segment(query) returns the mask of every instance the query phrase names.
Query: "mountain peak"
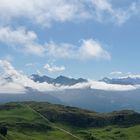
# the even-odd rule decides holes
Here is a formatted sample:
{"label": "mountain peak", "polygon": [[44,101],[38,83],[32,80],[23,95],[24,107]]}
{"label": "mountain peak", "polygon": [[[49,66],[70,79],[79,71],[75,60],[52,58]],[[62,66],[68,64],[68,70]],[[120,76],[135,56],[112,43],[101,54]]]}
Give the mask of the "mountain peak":
{"label": "mountain peak", "polygon": [[41,76],[37,74],[32,74],[30,78],[34,81],[37,82],[44,83],[42,82],[52,83],[54,79],[45,75]]}
{"label": "mountain peak", "polygon": [[46,82],[50,84],[54,84],[67,85],[73,85],[79,83],[87,82],[87,80],[82,78],[74,79],[76,78],[71,78],[61,75],[56,78],[55,79],[47,76],[46,75],[42,76],[36,74],[32,74],[31,76],[32,77],[30,78],[36,82],[40,82],[41,83]]}

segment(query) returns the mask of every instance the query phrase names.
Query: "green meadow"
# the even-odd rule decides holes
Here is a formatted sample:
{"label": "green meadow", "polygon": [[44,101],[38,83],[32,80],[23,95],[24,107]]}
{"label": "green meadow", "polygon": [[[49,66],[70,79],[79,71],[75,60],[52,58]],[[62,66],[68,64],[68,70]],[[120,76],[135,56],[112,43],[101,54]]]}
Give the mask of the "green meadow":
{"label": "green meadow", "polygon": [[51,104],[46,102],[45,103],[31,102],[24,102],[20,103],[11,103],[0,105],[0,126],[7,128],[7,133],[5,137],[0,131],[0,140],[79,140],[136,140],[140,140],[140,114],[132,111],[124,111],[108,113],[99,113],[86,110],[77,108],[60,105]]}

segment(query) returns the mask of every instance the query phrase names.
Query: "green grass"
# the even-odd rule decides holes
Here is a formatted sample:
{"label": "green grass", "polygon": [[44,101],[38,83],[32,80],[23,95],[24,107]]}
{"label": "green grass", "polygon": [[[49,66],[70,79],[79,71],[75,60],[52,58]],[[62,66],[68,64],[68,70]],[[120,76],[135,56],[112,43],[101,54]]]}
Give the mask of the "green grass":
{"label": "green grass", "polygon": [[11,130],[6,137],[9,139],[7,140],[56,140],[54,139],[61,140],[63,139],[66,140],[64,139],[69,140],[74,140],[74,138],[65,133],[62,132],[57,130],[53,130],[45,132],[44,130],[44,132],[34,131],[33,130],[27,131],[26,130],[22,131],[15,130]]}
{"label": "green grass", "polygon": [[42,118],[36,113],[34,112],[25,105],[17,104],[15,104],[11,103],[13,104],[8,104],[1,106],[0,111],[0,125],[3,125],[7,127],[8,129],[8,134],[5,138],[0,135],[0,140],[40,140],[56,140],[54,139],[60,140],[62,139],[73,140],[75,139],[71,136],[59,130],[52,128],[50,123]]}
{"label": "green grass", "polygon": [[[27,103],[11,103],[3,105],[0,105],[0,126],[6,126],[8,129],[8,133],[6,137],[1,136],[0,134],[0,140],[77,140],[74,137],[56,128],[56,126],[65,130],[80,138],[82,139],[80,140],[140,140],[140,132],[139,115],[132,111],[127,111],[115,112],[106,114],[102,114],[81,109],[77,108],[70,107],[66,107],[61,105],[53,105],[49,103],[48,103],[25,102]],[[120,124],[120,119],[118,125],[114,124],[114,120],[112,125],[111,123],[106,123],[102,126],[92,127],[89,122],[89,124],[89,126],[84,127],[84,125],[74,125],[74,123],[69,124],[72,121],[72,122],[77,121],[77,115],[79,120],[81,124],[83,120],[86,121],[89,119],[92,120],[90,122],[94,121],[99,120],[100,117],[103,117],[107,122],[115,118],[116,120],[116,115],[118,118],[118,114],[120,116],[124,115],[126,119],[125,120],[125,124],[121,119],[122,124]],[[71,120],[68,122],[70,118],[71,119],[75,119],[75,115],[76,116],[76,120]],[[131,124],[131,123],[134,116],[134,122],[136,122]],[[40,114],[41,113],[45,118],[46,116],[45,120]],[[130,122],[126,123],[127,119],[129,121],[130,118]],[[63,117],[58,119],[57,118],[57,117]],[[51,117],[55,117],[52,119],[50,119]],[[47,120],[48,118],[51,120]],[[69,119],[67,119],[68,116]]]}
{"label": "green grass", "polygon": [[84,140],[93,140],[88,137],[91,136],[95,138],[93,139],[102,140],[140,140],[140,125],[131,126],[127,127],[112,126],[108,126],[100,128],[79,128],[74,126],[70,126],[66,124],[58,123],[57,124],[58,126],[65,129],[66,130],[70,131],[71,132]]}
{"label": "green grass", "polygon": [[123,127],[114,126],[110,126],[103,128],[89,129],[88,132],[89,132],[93,135],[98,139],[103,140],[113,140],[111,139],[118,140],[140,140],[140,125],[136,126],[135,126],[124,128],[126,127],[121,128]]}
{"label": "green grass", "polygon": [[30,121],[35,122],[44,122],[44,120],[40,119],[40,117],[33,112],[29,110],[26,106],[18,105],[6,105],[11,107],[12,108],[5,110],[0,110],[0,120],[5,121],[11,123],[9,122],[14,123],[27,121],[25,122],[32,122]]}

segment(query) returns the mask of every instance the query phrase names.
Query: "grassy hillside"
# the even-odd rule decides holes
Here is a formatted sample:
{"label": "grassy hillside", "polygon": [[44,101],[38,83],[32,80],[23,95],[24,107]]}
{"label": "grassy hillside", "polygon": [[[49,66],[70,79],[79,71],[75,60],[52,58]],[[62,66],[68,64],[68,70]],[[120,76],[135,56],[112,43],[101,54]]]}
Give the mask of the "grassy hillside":
{"label": "grassy hillside", "polygon": [[46,117],[51,121],[56,123],[58,122],[62,123],[66,123],[72,125],[80,127],[103,127],[109,125],[120,125],[125,126],[137,124],[140,124],[140,114],[130,110],[125,110],[116,112],[106,113],[99,113],[82,109],[74,107],[65,106],[61,105],[57,105],[48,103],[37,103],[36,105],[36,102],[28,102],[28,105],[35,110],[41,114]]}
{"label": "grassy hillside", "polygon": [[5,127],[9,130],[5,137],[0,134],[0,140],[57,140],[79,140],[77,139],[86,140],[140,140],[140,114],[133,111],[126,111],[126,110],[118,112],[106,113],[99,113],[77,108],[60,105],[51,104],[46,102],[39,102],[41,103],[35,102],[24,102],[20,103],[11,103],[3,105],[0,105],[0,126]]}
{"label": "grassy hillside", "polygon": [[[73,140],[74,138],[66,133],[52,127],[50,123],[46,120],[45,120],[40,116],[28,107],[28,106],[17,103],[10,103],[12,104],[1,105],[0,108],[0,125],[2,126],[6,126],[8,129],[8,134],[5,138],[7,140],[46,140],[52,140],[56,139],[61,140],[61,138],[67,139],[69,140]],[[0,138],[3,139],[5,139],[4,138]],[[0,137],[2,137],[1,135]]]}

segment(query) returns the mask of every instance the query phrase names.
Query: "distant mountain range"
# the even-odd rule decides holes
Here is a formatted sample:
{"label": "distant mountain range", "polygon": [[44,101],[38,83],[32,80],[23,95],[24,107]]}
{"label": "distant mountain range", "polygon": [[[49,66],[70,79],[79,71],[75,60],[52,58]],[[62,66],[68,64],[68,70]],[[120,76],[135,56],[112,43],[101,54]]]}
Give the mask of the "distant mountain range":
{"label": "distant mountain range", "polygon": [[[56,77],[58,78],[52,78],[45,75],[41,76],[37,74],[32,74],[30,78],[36,82],[37,82],[41,83],[46,82],[50,84],[55,84],[53,85],[57,84],[64,85],[70,85],[68,86],[74,85],[78,83],[88,82],[88,80],[87,79],[79,78],[78,79],[66,77],[67,76],[61,76],[63,75]],[[128,85],[139,85],[140,83],[140,77],[131,77],[127,76],[129,77],[115,78],[110,78],[106,77],[98,81],[104,82],[110,84]]]}
{"label": "distant mountain range", "polygon": [[[24,94],[18,93],[14,94],[8,93],[7,94],[1,93],[0,97],[0,102],[23,101],[48,101],[52,103],[59,104],[74,106],[83,108],[93,110],[100,112],[108,112],[116,110],[129,109],[135,110],[136,111],[140,111],[140,100],[139,102],[140,96],[140,89],[138,88],[131,90],[106,90],[98,88],[96,90],[94,87],[99,86],[100,86],[100,85],[95,85],[99,83],[93,82],[93,87],[93,88],[89,88],[86,86],[82,88],[67,88],[60,90],[56,90],[38,91],[39,90],[32,88],[34,87],[25,87],[25,89],[26,93]],[[34,74],[29,77],[33,80],[33,81],[41,83],[46,82],[54,85],[56,84],[60,84],[60,89],[61,89],[61,85],[64,86],[68,87],[72,85],[84,82],[88,82],[85,85],[89,83],[89,87],[90,87],[90,81],[87,80],[82,78],[74,79],[76,78],[71,78],[63,76],[60,76],[56,78],[52,78],[47,76],[40,76],[36,74]],[[102,83],[103,82],[111,84],[130,85],[134,86],[134,88],[136,84],[140,84],[140,78],[138,77],[129,77],[125,78],[118,78],[114,79],[108,78],[102,78],[101,87],[103,85],[107,86],[107,84]],[[11,82],[13,78],[5,78],[5,80]],[[118,86],[121,88],[124,86]],[[84,84],[80,84],[78,85],[82,85]]]}
{"label": "distant mountain range", "polygon": [[110,84],[114,84],[127,85],[139,85],[140,83],[140,77],[131,77],[127,76],[129,77],[119,78],[111,78],[113,79],[109,78],[106,77],[101,80],[100,81]]}
{"label": "distant mountain range", "polygon": [[62,75],[56,78],[52,78],[44,75],[45,76],[36,75],[38,74],[32,74],[30,78],[36,82],[40,82],[41,83],[46,82],[50,84],[55,84],[66,85],[70,85],[68,86],[73,85],[74,85],[78,83],[81,83],[89,81],[87,80],[82,78],[74,79],[76,78],[71,78],[63,76]]}

